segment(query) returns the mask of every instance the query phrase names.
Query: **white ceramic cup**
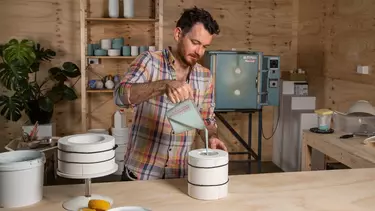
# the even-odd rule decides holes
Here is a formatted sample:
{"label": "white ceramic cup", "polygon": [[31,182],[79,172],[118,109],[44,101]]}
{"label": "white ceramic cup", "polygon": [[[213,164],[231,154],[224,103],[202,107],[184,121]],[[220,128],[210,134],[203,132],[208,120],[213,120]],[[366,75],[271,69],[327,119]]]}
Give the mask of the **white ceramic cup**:
{"label": "white ceramic cup", "polygon": [[120,56],[121,54],[121,50],[119,49],[109,49],[108,51],[108,55],[111,56]]}
{"label": "white ceramic cup", "polygon": [[103,49],[107,50],[111,49],[112,45],[112,40],[110,39],[102,39],[101,42],[101,49]]}
{"label": "white ceramic cup", "polygon": [[135,56],[139,55],[139,47],[137,46],[131,46],[131,56]]}
{"label": "white ceramic cup", "polygon": [[151,52],[156,51],[156,47],[154,46],[149,46],[149,51]]}

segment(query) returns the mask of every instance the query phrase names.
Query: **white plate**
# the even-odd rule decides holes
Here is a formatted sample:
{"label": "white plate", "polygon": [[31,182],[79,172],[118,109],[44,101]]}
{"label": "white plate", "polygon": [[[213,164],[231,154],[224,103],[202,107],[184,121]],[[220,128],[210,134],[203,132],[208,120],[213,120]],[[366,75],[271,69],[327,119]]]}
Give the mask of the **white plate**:
{"label": "white plate", "polygon": [[107,210],[108,211],[151,211],[150,209],[142,208],[143,207],[131,206],[125,206],[123,207],[118,207]]}

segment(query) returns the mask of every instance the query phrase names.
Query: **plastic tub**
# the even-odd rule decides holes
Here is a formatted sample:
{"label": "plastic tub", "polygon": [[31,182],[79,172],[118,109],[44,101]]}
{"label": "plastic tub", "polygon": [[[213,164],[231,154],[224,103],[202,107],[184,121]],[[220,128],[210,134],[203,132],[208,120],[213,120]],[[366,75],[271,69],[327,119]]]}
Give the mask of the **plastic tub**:
{"label": "plastic tub", "polygon": [[330,129],[331,127],[331,123],[333,111],[332,111],[328,109],[320,109],[315,111],[316,115],[317,113],[318,119],[318,129],[321,130],[326,131]]}
{"label": "plastic tub", "polygon": [[45,155],[43,152],[32,150],[18,150],[20,151],[15,151],[0,153],[0,207],[5,208],[10,208],[27,206],[32,205],[42,200],[43,196],[44,167],[46,160]]}

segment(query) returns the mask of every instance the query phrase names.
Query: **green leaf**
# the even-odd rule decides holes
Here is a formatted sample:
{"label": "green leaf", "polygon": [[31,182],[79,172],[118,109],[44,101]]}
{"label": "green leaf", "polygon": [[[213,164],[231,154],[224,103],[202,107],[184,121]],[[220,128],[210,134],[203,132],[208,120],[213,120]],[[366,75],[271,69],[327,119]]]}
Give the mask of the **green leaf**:
{"label": "green leaf", "polygon": [[55,103],[63,99],[64,91],[64,86],[63,88],[64,84],[63,83],[59,83],[54,86],[53,86],[51,90],[49,90],[46,94],[46,96],[50,99]]}
{"label": "green leaf", "polygon": [[0,57],[3,57],[3,51],[6,47],[6,45],[0,45]]}
{"label": "green leaf", "polygon": [[28,71],[25,71],[22,66],[10,65],[9,65],[5,63],[0,63],[0,81],[2,85],[11,90],[18,90],[25,86],[27,86],[28,80]]}
{"label": "green leaf", "polygon": [[74,89],[65,85],[64,84],[63,99],[70,101],[72,101],[78,98],[78,97],[75,92]]}
{"label": "green leaf", "polygon": [[13,121],[18,121],[21,117],[22,116],[21,114],[24,109],[24,103],[23,98],[16,94],[10,97],[4,95],[0,96],[0,107],[2,107],[0,114],[6,118],[7,119]]}
{"label": "green leaf", "polygon": [[80,76],[81,74],[77,65],[71,62],[65,62],[62,67],[63,67],[63,70],[62,71],[64,75],[68,77],[73,78]]}
{"label": "green leaf", "polygon": [[38,62],[33,63],[30,67],[29,72],[29,73],[33,73],[39,71],[40,63]]}
{"label": "green leaf", "polygon": [[51,112],[53,109],[54,104],[51,99],[47,97],[42,97],[44,98],[40,98],[38,101],[38,103],[41,109],[48,112]]}
{"label": "green leaf", "polygon": [[56,67],[52,67],[54,68],[49,69],[49,72],[52,76],[54,78],[58,81],[63,82],[67,80],[67,78],[63,73],[63,72],[60,68]]}
{"label": "green leaf", "polygon": [[20,43],[17,39],[13,39],[9,41],[8,46],[4,49],[3,53],[4,61],[9,64],[16,64],[20,66],[24,66],[28,67],[35,62],[36,56],[34,52],[33,45],[35,44],[31,41],[27,40],[22,40]]}
{"label": "green leaf", "polygon": [[38,86],[37,82],[33,81],[33,82],[28,83],[24,88],[23,90],[19,90],[18,92],[20,96],[24,98],[26,100],[34,100],[38,98],[40,92],[39,85]]}
{"label": "green leaf", "polygon": [[50,49],[47,49],[41,48],[41,46],[38,42],[34,47],[35,52],[36,56],[36,60],[39,61],[51,61],[56,54],[57,53]]}
{"label": "green leaf", "polygon": [[55,103],[56,103],[61,100],[66,100],[71,101],[77,99],[78,97],[73,88],[69,87],[66,85],[62,83],[60,83],[51,88],[52,89],[45,95],[49,98]]}

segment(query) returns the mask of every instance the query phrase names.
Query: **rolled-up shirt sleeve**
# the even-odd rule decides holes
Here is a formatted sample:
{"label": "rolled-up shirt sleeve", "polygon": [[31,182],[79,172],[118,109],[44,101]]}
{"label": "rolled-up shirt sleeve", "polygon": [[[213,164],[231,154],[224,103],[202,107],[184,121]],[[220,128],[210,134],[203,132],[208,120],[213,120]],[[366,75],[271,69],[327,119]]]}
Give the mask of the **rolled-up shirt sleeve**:
{"label": "rolled-up shirt sleeve", "polygon": [[131,88],[133,84],[138,83],[142,83],[149,82],[150,78],[150,73],[152,57],[149,52],[144,52],[135,59],[130,65],[128,70],[119,84],[115,87],[114,92],[114,101],[116,105],[120,107],[128,108],[136,106],[130,102]]}
{"label": "rolled-up shirt sleeve", "polygon": [[206,126],[210,126],[209,125],[217,127],[214,110],[215,110],[214,95],[214,87],[213,82],[211,77],[210,83],[208,85],[207,89],[206,89],[204,98],[200,111],[202,118]]}

